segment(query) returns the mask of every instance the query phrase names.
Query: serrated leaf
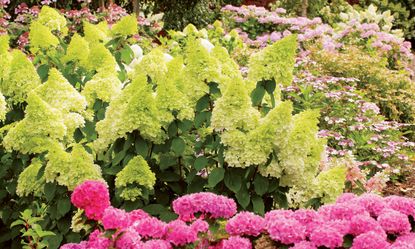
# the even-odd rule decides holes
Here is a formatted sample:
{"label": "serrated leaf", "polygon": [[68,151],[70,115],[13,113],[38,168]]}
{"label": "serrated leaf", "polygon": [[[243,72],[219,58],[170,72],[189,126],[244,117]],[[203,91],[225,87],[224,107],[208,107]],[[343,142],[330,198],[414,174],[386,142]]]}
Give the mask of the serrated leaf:
{"label": "serrated leaf", "polygon": [[254,182],[254,188],[256,193],[261,196],[266,193],[267,193],[269,185],[269,182],[267,178],[259,174],[258,173],[255,177]]}
{"label": "serrated leaf", "polygon": [[263,199],[259,196],[255,196],[252,198],[253,210],[254,212],[258,214],[263,215],[265,211],[265,208]]}
{"label": "serrated leaf", "polygon": [[210,172],[208,180],[208,186],[211,188],[213,188],[220,182],[224,179],[225,171],[225,169],[221,168],[215,168]]}
{"label": "serrated leaf", "polygon": [[196,157],[194,164],[194,168],[199,171],[200,170],[201,170],[208,165],[208,159],[206,157],[202,156],[197,158]]}
{"label": "serrated leaf", "polygon": [[65,199],[59,199],[57,203],[58,213],[59,214],[62,216],[63,216],[70,211],[71,205],[71,203],[69,199],[67,198],[63,198]]}
{"label": "serrated leaf", "polygon": [[182,155],[185,149],[185,143],[183,139],[179,137],[177,137],[173,139],[171,145],[171,149],[177,156]]}
{"label": "serrated leaf", "polygon": [[240,175],[232,175],[230,171],[226,171],[225,174],[224,180],[225,186],[231,190],[232,192],[237,193],[241,188],[242,184],[242,180]]}
{"label": "serrated leaf", "polygon": [[235,196],[239,204],[244,208],[245,208],[249,205],[250,201],[250,196],[246,187],[244,186],[242,186],[239,191],[235,194]]}
{"label": "serrated leaf", "polygon": [[252,92],[251,94],[251,98],[253,106],[259,106],[261,103],[266,91],[264,87],[262,85],[258,85]]}

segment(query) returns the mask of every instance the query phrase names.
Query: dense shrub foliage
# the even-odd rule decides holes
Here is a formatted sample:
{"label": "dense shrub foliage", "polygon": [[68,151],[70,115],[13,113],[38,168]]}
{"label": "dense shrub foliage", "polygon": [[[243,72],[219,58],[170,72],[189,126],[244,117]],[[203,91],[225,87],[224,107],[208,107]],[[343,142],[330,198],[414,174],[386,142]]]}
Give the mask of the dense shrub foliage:
{"label": "dense shrub foliage", "polygon": [[[143,208],[167,221],[175,218],[168,205],[173,199],[184,194],[206,190],[221,193],[237,199],[239,208],[251,210],[261,214],[275,206],[304,206],[309,200],[331,202],[343,191],[346,172],[344,164],[333,165],[321,172],[320,163],[326,140],[317,137],[319,111],[307,110],[293,114],[292,102],[280,100],[280,85],[287,86],[291,83],[297,45],[296,36],[289,36],[250,56],[248,74],[244,78],[238,66],[218,39],[214,44],[197,36],[207,31],[198,31],[192,26],[185,28],[180,44],[172,42],[164,47],[158,47],[144,54],[131,37],[139,31],[135,16],[124,16],[109,28],[105,20],[97,24],[83,23],[83,32],[70,37],[66,19],[54,9],[44,6],[36,19],[31,22],[29,37],[33,61],[29,60],[20,50],[8,50],[8,36],[2,36],[2,57],[11,59],[2,61],[1,90],[5,100],[2,108],[7,110],[2,129],[2,158],[6,174],[2,180],[5,187],[2,206],[4,227],[3,242],[15,237],[18,230],[7,231],[10,222],[17,218],[21,209],[33,207],[33,200],[48,203],[47,217],[42,224],[46,229],[55,231],[58,236],[47,238],[50,247],[56,247],[62,241],[80,240],[79,235],[69,231],[70,209],[68,192],[87,179],[106,179],[114,191],[111,195],[115,205],[128,209]],[[211,36],[222,35],[213,29]]]}
{"label": "dense shrub foliage", "polygon": [[62,249],[98,248],[218,248],[228,249],[235,248],[247,249],[256,248],[292,248],[296,249],[339,248],[367,249],[372,248],[413,248],[415,241],[414,225],[415,203],[413,199],[395,196],[390,196],[386,198],[371,194],[365,194],[359,197],[352,194],[344,194],[337,199],[336,203],[320,207],[317,211],[311,209],[287,210],[273,210],[266,213],[263,217],[247,211],[237,213],[236,204],[232,199],[210,193],[203,192],[183,196],[173,201],[173,210],[178,215],[178,219],[165,223],[155,218],[140,209],[129,212],[112,207],[109,201],[109,192],[104,190],[106,186],[101,182],[87,181],[76,188],[72,195],[72,203],[83,211],[89,219],[98,221],[98,227],[91,234],[88,240],[77,244],[65,244]]}
{"label": "dense shrub foliage", "polygon": [[[41,8],[19,5],[15,13],[15,21],[2,26],[0,38],[0,197],[0,246],[14,249],[20,246],[58,248],[61,243],[79,242],[89,236],[87,243],[124,248],[120,243],[147,244],[148,249],[158,246],[191,246],[198,238],[202,249],[206,243],[216,247],[262,245],[256,247],[289,246],[312,249],[316,246],[358,248],[367,240],[379,241],[381,246],[399,246],[400,240],[411,241],[411,213],[388,212],[385,219],[401,220],[402,231],[385,226],[379,214],[358,213],[360,198],[375,199],[392,209],[396,206],[413,204],[411,200],[398,198],[395,204],[374,195],[344,197],[347,202],[331,205],[344,190],[360,194],[365,191],[380,193],[389,180],[400,181],[414,162],[412,126],[415,105],[411,97],[414,92],[414,57],[409,43],[403,40],[399,31],[392,28],[390,14],[378,12],[374,6],[364,11],[348,10],[329,25],[318,18],[290,17],[280,8],[270,11],[252,6],[226,6],[223,10],[224,18],[201,30],[189,24],[181,31],[168,31],[164,37],[155,35],[161,29],[156,20],[129,15],[116,5],[93,12],[88,9],[59,11],[47,6]],[[317,235],[307,234],[308,224],[299,225],[291,211],[272,211],[262,218],[266,212],[279,208],[318,207],[324,205],[318,212],[310,211],[324,220],[316,225],[328,228]],[[322,211],[344,205],[355,215],[359,214],[372,228],[356,233],[347,229]],[[244,222],[245,218],[259,225],[246,234],[236,223]],[[284,215],[265,225],[272,212]],[[144,225],[132,225],[144,217],[149,218]],[[129,230],[134,236],[123,236],[120,228]],[[73,190],[72,200],[78,211],[71,206],[70,196]],[[146,242],[150,237],[159,240]],[[226,223],[239,210],[239,214]]]}

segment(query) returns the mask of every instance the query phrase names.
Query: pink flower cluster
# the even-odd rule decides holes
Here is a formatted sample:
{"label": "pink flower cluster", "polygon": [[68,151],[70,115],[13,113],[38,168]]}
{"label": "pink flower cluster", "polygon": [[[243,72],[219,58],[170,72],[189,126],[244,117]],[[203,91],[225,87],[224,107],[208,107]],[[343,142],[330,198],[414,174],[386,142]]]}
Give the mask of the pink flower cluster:
{"label": "pink flower cluster", "polygon": [[212,193],[206,192],[202,192],[184,196],[174,201],[173,202],[173,210],[179,215],[180,219],[185,221],[189,221],[195,218],[195,214],[206,215],[211,218],[230,218],[235,214],[237,210],[236,203],[231,199],[224,196],[219,196]]}
{"label": "pink flower cluster", "polygon": [[[108,191],[104,183],[97,181],[87,181],[76,188],[72,196],[72,201],[76,206],[87,210],[90,218],[98,220],[102,224],[103,230],[98,229],[91,233],[88,240],[77,244],[66,244],[60,248],[67,249],[80,249],[93,248],[97,249],[118,248],[122,249],[171,248],[190,246],[200,249],[252,249],[253,242],[261,236],[268,236],[277,245],[284,245],[294,249],[316,249],[322,247],[332,249],[342,247],[346,236],[353,238],[351,249],[415,249],[415,236],[410,221],[415,215],[415,200],[403,197],[393,196],[384,198],[373,194],[364,194],[360,197],[353,194],[344,194],[338,198],[336,203],[323,206],[316,210],[306,209],[294,210],[272,210],[263,217],[249,212],[243,211],[236,214],[236,203],[231,199],[211,193],[200,193],[187,195],[179,198],[173,202],[173,207],[180,218],[167,223],[150,216],[142,210],[127,212],[113,207],[107,204]],[[116,230],[114,235],[105,235],[105,230]],[[103,211],[96,203],[106,203]],[[196,220],[195,213],[203,214]],[[96,211],[97,215],[90,215],[92,210]]]}

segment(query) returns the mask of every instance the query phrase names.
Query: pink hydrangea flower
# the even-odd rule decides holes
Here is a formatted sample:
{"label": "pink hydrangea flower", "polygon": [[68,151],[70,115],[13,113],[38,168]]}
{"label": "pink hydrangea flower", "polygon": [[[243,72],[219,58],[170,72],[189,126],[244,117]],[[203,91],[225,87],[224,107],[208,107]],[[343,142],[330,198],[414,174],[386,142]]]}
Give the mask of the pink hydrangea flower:
{"label": "pink hydrangea flower", "polygon": [[306,226],[312,222],[316,219],[318,215],[316,211],[315,210],[307,209],[300,209],[296,211],[295,211],[293,215],[293,219],[294,218],[301,223],[301,224]]}
{"label": "pink hydrangea flower", "polygon": [[343,234],[340,232],[335,228],[329,225],[326,224],[324,225],[316,227],[311,233],[310,236],[310,241],[317,246],[323,246],[327,247],[331,249],[342,246],[343,242]]}
{"label": "pink hydrangea flower", "polygon": [[87,241],[84,241],[78,244],[76,243],[71,243],[65,244],[59,248],[62,249],[87,249]]}
{"label": "pink hydrangea flower", "polygon": [[306,235],[306,227],[304,226],[298,221],[292,218],[290,219],[276,218],[278,219],[267,221],[267,230],[270,236],[273,240],[278,241],[285,244],[290,244],[300,242],[305,239]]}
{"label": "pink hydrangea flower", "polygon": [[189,244],[196,241],[197,239],[197,232],[194,230],[184,222],[180,220],[175,220],[167,224],[167,227],[166,240],[176,246],[183,246],[187,244]]}
{"label": "pink hydrangea flower", "polygon": [[84,210],[86,215],[89,219],[99,220],[101,219],[105,209],[110,206],[110,201],[108,189],[106,184],[100,181],[88,180],[76,187],[71,196],[71,202],[77,207]]}
{"label": "pink hydrangea flower", "polygon": [[107,249],[109,248],[111,244],[111,240],[105,237],[104,234],[97,229],[90,234],[89,239],[87,244],[87,248],[102,249]]}
{"label": "pink hydrangea flower", "polygon": [[376,232],[371,231],[366,233],[365,233],[358,236],[353,240],[353,246],[349,249],[361,249],[388,248],[389,244],[383,236],[376,233]]}
{"label": "pink hydrangea flower", "polygon": [[353,202],[365,208],[367,212],[369,212],[371,216],[376,217],[378,216],[383,209],[387,206],[385,202],[382,197],[379,196],[374,194],[363,194]]}
{"label": "pink hydrangea flower", "polygon": [[359,205],[352,203],[338,203],[340,204],[336,204],[326,205],[319,208],[318,213],[323,217],[330,220],[343,219],[350,220],[353,216],[361,214],[365,214],[366,211],[365,208]]}
{"label": "pink hydrangea flower", "polygon": [[191,228],[197,233],[202,232],[207,232],[209,229],[209,224],[205,221],[201,219],[198,219],[191,224]]}
{"label": "pink hydrangea flower", "polygon": [[410,232],[411,230],[411,225],[407,216],[399,212],[394,210],[388,209],[389,210],[385,210],[378,216],[377,220],[380,225],[387,233],[396,234],[406,234]]}
{"label": "pink hydrangea flower", "polygon": [[141,244],[142,244],[140,235],[133,229],[129,228],[130,229],[125,230],[121,236],[122,237],[118,238],[115,244],[116,248],[121,249],[141,249]]}
{"label": "pink hydrangea flower", "polygon": [[136,222],[145,218],[149,218],[150,216],[149,214],[144,211],[140,209],[136,209],[138,210],[134,210],[128,213],[129,218],[129,222],[131,226],[134,222]]}
{"label": "pink hydrangea flower", "polygon": [[307,241],[304,241],[297,243],[292,247],[289,249],[317,249],[317,247],[311,242]]}
{"label": "pink hydrangea flower", "polygon": [[112,207],[108,207],[104,212],[102,219],[102,221],[104,228],[108,230],[111,229],[119,229],[126,228],[129,224],[129,217],[127,213],[123,210]]}
{"label": "pink hydrangea flower", "polygon": [[337,198],[336,203],[346,203],[350,201],[355,199],[357,196],[355,194],[351,193],[345,193],[341,195]]}
{"label": "pink hydrangea flower", "polygon": [[257,236],[261,234],[265,227],[265,219],[260,216],[253,214],[255,213],[247,212],[240,212],[228,221],[226,225],[226,231],[231,235],[242,235]]}
{"label": "pink hydrangea flower", "polygon": [[234,200],[226,197],[207,192],[203,192],[199,193],[191,194],[180,197],[173,202],[173,209],[179,216],[181,220],[188,221],[192,220],[196,217],[194,215],[198,213],[205,214],[209,215],[212,218],[230,218],[236,213],[237,209],[236,204]]}
{"label": "pink hydrangea flower", "polygon": [[389,196],[383,199],[385,200],[385,201],[390,208],[402,213],[402,214],[415,216],[415,200],[408,198],[397,196]]}
{"label": "pink hydrangea flower", "polygon": [[133,227],[138,233],[140,235],[143,237],[148,237],[157,239],[161,238],[165,235],[167,227],[166,228],[166,223],[163,222],[153,217],[149,217],[151,218],[145,218],[136,222],[132,225]]}
{"label": "pink hydrangea flower", "polygon": [[240,237],[241,236],[232,236],[225,240],[224,240],[221,248],[224,249],[252,249],[252,245],[249,239]]}
{"label": "pink hydrangea flower", "polygon": [[358,215],[353,217],[352,217],[350,225],[350,234],[357,236],[358,235],[365,233],[369,231],[373,231],[382,234],[382,232],[386,238],[386,234],[382,228],[376,220],[369,216],[365,215]]}
{"label": "pink hydrangea flower", "polygon": [[164,240],[151,240],[147,241],[141,245],[141,249],[172,249],[172,247],[170,243]]}

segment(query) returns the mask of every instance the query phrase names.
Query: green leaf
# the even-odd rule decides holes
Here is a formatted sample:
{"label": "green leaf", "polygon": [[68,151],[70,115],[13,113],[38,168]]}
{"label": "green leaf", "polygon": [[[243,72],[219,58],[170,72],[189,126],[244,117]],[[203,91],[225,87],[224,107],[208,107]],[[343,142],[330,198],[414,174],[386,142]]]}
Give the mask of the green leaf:
{"label": "green leaf", "polygon": [[225,174],[224,182],[226,187],[230,189],[232,192],[237,193],[241,188],[242,184],[242,180],[240,175],[233,175],[232,176],[231,171],[226,171]]}
{"label": "green leaf", "polygon": [[121,57],[120,57],[122,61],[126,64],[130,64],[133,59],[134,55],[133,57],[134,54],[132,50],[129,46],[125,46],[120,52],[121,53]]}
{"label": "green leaf", "polygon": [[160,157],[160,163],[159,165],[161,170],[164,170],[168,168],[177,164],[177,160],[176,158],[169,155],[164,155],[163,153]]}
{"label": "green leaf", "polygon": [[168,130],[168,136],[171,138],[176,136],[178,131],[178,127],[176,123],[177,122],[173,122],[169,125]]}
{"label": "green leaf", "polygon": [[208,165],[208,159],[206,157],[202,156],[197,158],[196,159],[194,163],[194,168],[197,170],[201,170]]}
{"label": "green leaf", "polygon": [[223,168],[215,168],[210,172],[208,180],[208,186],[211,188],[213,188],[220,182],[224,179],[225,171],[225,169]]}
{"label": "green leaf", "polygon": [[265,92],[265,88],[261,85],[257,85],[257,87],[253,90],[251,94],[251,98],[253,106],[259,106],[261,103],[266,91]]}
{"label": "green leaf", "polygon": [[39,76],[43,83],[44,82],[47,80],[49,72],[49,66],[48,64],[44,64],[42,65],[37,68],[37,72]]}
{"label": "green leaf", "polygon": [[56,234],[50,231],[39,231],[38,234],[40,237],[53,236],[57,235]]}
{"label": "green leaf", "polygon": [[26,223],[22,220],[17,220],[13,222],[10,226],[10,228],[15,227],[13,226],[23,225]]}
{"label": "green leaf", "polygon": [[263,215],[265,211],[265,208],[263,199],[259,196],[254,196],[252,199],[253,208],[254,212],[258,214]]}
{"label": "green leaf", "polygon": [[54,197],[56,189],[56,184],[54,183],[46,183],[44,186],[44,191],[47,201],[51,201]]}
{"label": "green leaf", "polygon": [[264,84],[265,89],[268,94],[273,95],[274,90],[275,92],[276,87],[276,83],[274,79],[270,80],[266,80],[262,81],[263,86]]}
{"label": "green leaf", "polygon": [[166,210],[166,207],[162,206],[164,205],[159,204],[150,204],[142,208],[143,210],[151,215],[158,215],[162,212]]}
{"label": "green leaf", "polygon": [[182,155],[185,149],[185,143],[183,139],[179,137],[177,137],[172,140],[171,149],[175,154],[179,156]]}
{"label": "green leaf", "polygon": [[147,155],[148,151],[148,146],[145,140],[144,140],[140,137],[136,139],[134,143],[135,152],[140,155],[144,157],[144,159]]}
{"label": "green leaf", "polygon": [[64,199],[59,199],[57,203],[58,213],[59,214],[62,216],[63,216],[70,211],[71,207],[71,203],[69,199],[70,198],[62,198]]}
{"label": "green leaf", "polygon": [[240,189],[235,195],[236,198],[239,204],[244,208],[245,208],[249,205],[250,201],[250,196],[246,187],[246,186],[243,185]]}
{"label": "green leaf", "polygon": [[267,178],[259,174],[258,173],[255,177],[254,181],[254,185],[255,191],[258,195],[262,196],[264,194],[268,191],[269,182]]}
{"label": "green leaf", "polygon": [[203,111],[204,109],[208,109],[209,105],[210,99],[208,95],[203,96],[201,99],[199,99],[196,105],[196,111],[199,112]]}

